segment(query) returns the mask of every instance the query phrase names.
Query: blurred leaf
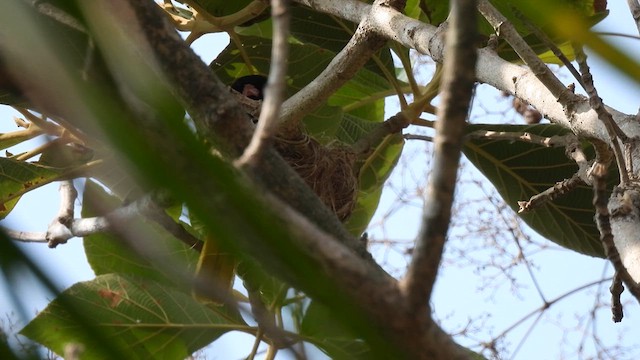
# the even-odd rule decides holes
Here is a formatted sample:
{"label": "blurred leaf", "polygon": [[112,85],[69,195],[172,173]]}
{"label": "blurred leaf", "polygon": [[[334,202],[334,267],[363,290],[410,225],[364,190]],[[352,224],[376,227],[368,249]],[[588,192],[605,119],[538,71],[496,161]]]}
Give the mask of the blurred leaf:
{"label": "blurred leaf", "polygon": [[[109,341],[110,345],[126,352],[130,359],[184,359],[231,329],[228,322],[205,306],[198,303],[188,295],[156,282],[117,275],[102,275],[91,281],[78,283],[65,291],[54,300],[32,321],[20,333],[62,355],[68,343],[82,344],[90,344],[94,341],[74,320],[68,309],[69,304],[76,311],[91,317]],[[93,359],[104,358],[90,346],[85,346],[82,359]]]}
{"label": "blurred leaf", "polygon": [[301,326],[300,333],[308,338],[306,340],[316,345],[332,359],[337,360],[344,360],[361,359],[365,360],[378,359],[365,342],[355,337],[351,331],[347,329],[334,318],[331,311],[321,304],[316,301],[312,301],[305,314]]}
{"label": "blurred leaf", "polygon": [[[152,280],[159,283],[183,289],[188,294],[191,289],[190,284],[184,284],[180,279],[176,279],[176,273],[193,273],[199,254],[187,245],[181,242],[158,225],[140,217],[130,220],[126,227],[130,229],[135,228],[144,236],[138,238],[136,246],[153,255],[151,259],[142,257],[131,248],[131,244],[124,243],[117,235],[106,232],[93,234],[85,237],[83,242],[87,259],[96,275],[115,273],[123,275],[130,275]],[[88,181],[85,186],[83,197],[82,217],[102,216],[122,205],[121,201],[114,196],[108,194],[103,188],[92,181]],[[159,262],[160,258],[166,261]]]}
{"label": "blurred leaf", "polygon": [[22,129],[24,130],[18,130],[13,132],[5,133],[0,133],[0,150],[8,148],[33,138],[38,135],[28,130]]}
{"label": "blurred leaf", "polygon": [[[518,141],[472,139],[465,144],[464,152],[468,159],[491,181],[505,201],[513,210],[518,211],[518,201],[527,201],[533,196],[553,186],[555,183],[571,177],[577,170],[577,165],[565,155],[565,148],[549,148],[530,143]],[[520,216],[526,223],[543,236],[563,247],[592,256],[605,257],[594,219],[594,209],[592,203],[593,192],[589,186],[581,186],[570,193]],[[536,125],[532,126],[510,125],[470,125],[467,131],[484,130],[500,131],[521,133],[526,132],[547,137],[566,134],[568,130],[556,125]],[[592,154],[590,146],[584,145],[585,151]],[[615,176],[610,176],[610,181],[615,181]]]}
{"label": "blurred leaf", "polygon": [[245,288],[252,290],[258,291],[264,304],[269,308],[273,306],[281,306],[287,291],[290,287],[290,286],[281,280],[267,273],[259,263],[252,259],[246,258],[238,264],[237,271],[238,276],[243,280]]}
{"label": "blurred leaf", "polygon": [[32,163],[10,159],[0,157],[0,219],[5,218],[13,208],[20,197],[29,191],[59,179],[66,172],[63,170],[39,165]]}
{"label": "blurred leaf", "polygon": [[621,49],[610,42],[589,30],[590,25],[581,18],[572,13],[568,13],[563,17],[561,22],[553,22],[558,32],[566,36],[571,38],[578,43],[583,44],[611,64],[615,70],[623,76],[640,84],[640,63],[637,58],[632,57],[625,49]]}
{"label": "blurred leaf", "polygon": [[57,168],[69,168],[79,166],[85,164],[93,158],[93,152],[91,149],[75,144],[66,144],[59,142],[55,142],[46,148],[42,153],[37,163],[41,165]]}
{"label": "blurred leaf", "polygon": [[[529,0],[492,0],[491,2],[498,10],[504,16],[511,22],[519,33],[544,62],[562,64],[549,50],[542,40],[531,34],[531,30],[523,21],[523,15],[526,20],[546,33],[571,61],[574,57],[569,41],[570,37],[557,33],[554,27],[559,24],[563,25],[568,23],[569,18],[574,17],[579,18],[585,25],[584,29],[576,30],[581,32],[593,26],[607,16],[608,12],[602,5],[603,1],[593,0],[555,0],[551,1]],[[420,0],[420,6],[425,15],[427,22],[437,26],[447,19],[449,11],[449,0]],[[506,41],[499,39],[496,51],[504,60],[519,62],[519,58]],[[494,33],[493,29],[483,17],[479,17],[479,30],[482,35],[488,36]],[[573,25],[565,25],[574,29]]]}
{"label": "blurred leaf", "polygon": [[216,17],[227,16],[232,14],[242,9],[248,5],[253,1],[251,0],[237,0],[233,1],[223,0],[194,0],[194,3],[198,5],[211,15]]}
{"label": "blurred leaf", "polygon": [[111,151],[99,151],[96,155],[100,157],[101,162],[92,168],[88,175],[105,186],[122,201],[133,201],[143,195],[144,191],[136,181],[135,177],[136,171],[129,167],[128,163]]}

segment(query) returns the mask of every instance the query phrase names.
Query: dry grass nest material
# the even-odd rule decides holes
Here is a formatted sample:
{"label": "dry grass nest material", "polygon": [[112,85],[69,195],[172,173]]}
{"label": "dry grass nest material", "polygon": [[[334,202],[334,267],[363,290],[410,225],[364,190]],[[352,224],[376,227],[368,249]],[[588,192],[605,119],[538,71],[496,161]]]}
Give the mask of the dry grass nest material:
{"label": "dry grass nest material", "polygon": [[358,187],[357,175],[354,169],[356,156],[350,148],[345,146],[336,144],[328,146],[323,145],[304,133],[301,138],[293,140],[277,137],[274,146],[287,163],[294,169],[329,209],[331,209],[341,221],[345,221],[351,214],[355,206]]}

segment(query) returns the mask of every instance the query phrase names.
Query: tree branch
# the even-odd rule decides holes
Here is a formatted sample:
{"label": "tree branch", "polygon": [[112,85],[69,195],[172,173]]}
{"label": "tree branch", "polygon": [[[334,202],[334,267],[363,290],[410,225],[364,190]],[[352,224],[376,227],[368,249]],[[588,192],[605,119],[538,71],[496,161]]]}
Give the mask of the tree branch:
{"label": "tree branch", "polygon": [[261,108],[260,115],[256,129],[249,144],[242,155],[237,162],[241,167],[244,163],[255,167],[261,159],[261,156],[278,130],[278,120],[282,103],[285,95],[287,64],[289,49],[288,43],[290,14],[288,7],[288,0],[271,0],[273,28],[273,37],[270,68],[268,81],[264,92],[266,96]]}
{"label": "tree branch", "polygon": [[464,140],[466,124],[475,81],[475,64],[477,56],[475,44],[476,38],[476,9],[474,0],[462,0],[451,2],[450,23],[445,48],[447,56],[444,60],[442,83],[442,105],[439,107],[434,149],[434,162],[425,200],[422,223],[411,262],[401,285],[407,299],[409,308],[414,311],[420,311],[428,303],[437,275],[449,225],[460,155]]}
{"label": "tree branch", "polygon": [[[609,137],[605,128],[599,120],[595,111],[591,109],[586,98],[581,97],[574,103],[573,112],[567,111],[535,76],[531,70],[503,60],[490,49],[479,49],[476,71],[477,80],[516,96],[533,106],[551,121],[571,130],[580,138],[597,138],[609,144]],[[407,47],[429,56],[438,62],[442,62],[443,52],[442,32],[432,26],[406,16],[390,8],[379,8],[369,20],[378,33]],[[298,2],[312,6],[316,9],[352,21],[360,21],[363,12],[370,13],[371,6],[354,0],[344,0],[338,5],[325,1],[295,0]],[[622,113],[611,108],[607,108],[614,120],[626,134],[640,133],[640,122],[635,120],[635,116]]]}
{"label": "tree branch", "polygon": [[[145,30],[142,34],[146,39],[161,69],[169,78],[175,91],[192,117],[201,136],[209,142],[218,145],[218,149],[231,159],[240,155],[249,143],[254,130],[253,125],[242,108],[226,88],[183,40],[179,36],[173,27],[155,4],[140,0],[129,0],[135,9],[137,20]],[[315,221],[324,229],[354,250],[362,257],[375,264],[371,256],[361,244],[341,226],[339,221],[280,156],[270,147],[265,153],[264,159],[255,168],[247,169],[250,177],[262,187],[276,194],[293,207]]]}
{"label": "tree branch", "polygon": [[568,89],[550,70],[518,33],[512,23],[504,17],[488,0],[479,0],[478,9],[489,23],[492,25],[497,34],[508,42],[523,61],[527,64],[534,74],[563,106],[571,107],[576,95]]}
{"label": "tree branch", "polygon": [[377,10],[385,8],[380,6],[381,0],[377,0],[370,9],[372,14],[363,18],[355,32],[345,47],[338,53],[318,76],[306,86],[284,102],[280,119],[283,135],[296,131],[302,118],[321,105],[337,90],[353,77],[369,60],[371,56],[378,52],[386,42],[384,38],[376,34],[374,28],[368,19],[374,15]]}

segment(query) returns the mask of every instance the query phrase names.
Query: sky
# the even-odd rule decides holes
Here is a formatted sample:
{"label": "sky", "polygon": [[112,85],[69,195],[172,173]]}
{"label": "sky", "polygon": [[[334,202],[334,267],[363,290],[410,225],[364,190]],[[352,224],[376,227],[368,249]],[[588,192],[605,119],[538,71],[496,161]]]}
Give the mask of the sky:
{"label": "sky", "polygon": [[[493,314],[484,323],[481,332],[497,334],[540,305],[541,301],[524,268],[516,268],[514,275],[522,279],[526,289],[515,293],[508,285],[497,286],[494,291],[480,291],[481,277],[487,275],[490,270],[467,267],[447,266],[443,271],[436,287],[432,305],[445,330],[454,331],[463,327],[470,318],[482,317],[487,313]],[[551,299],[569,289],[602,277],[603,271],[607,273],[605,261],[567,252],[551,250],[530,259],[536,264],[536,277],[542,285],[545,298]],[[545,315],[548,325],[534,327],[531,336],[517,352],[515,359],[559,359],[558,349],[560,340],[567,337],[570,343],[579,343],[579,338],[566,333],[555,323],[579,325],[581,320],[575,314],[588,313],[593,302],[593,292],[586,291],[559,303]],[[373,225],[370,230],[371,239],[380,241],[389,238],[411,241],[416,237],[420,221],[421,203],[413,203],[396,211],[398,189],[419,190],[420,180],[416,183],[403,172],[390,178],[390,188],[385,191],[380,208],[371,224],[377,224],[384,218],[385,226]],[[61,289],[76,282],[93,279],[94,275],[86,261],[80,239],[73,239],[67,244],[51,250],[42,244],[20,244],[24,249],[55,278]],[[606,104],[624,113],[635,114],[640,104],[640,85],[625,77],[596,56],[590,56],[589,61],[599,93]],[[29,193],[22,198],[16,208],[1,224],[16,229],[31,231],[44,231],[57,212],[58,195],[56,184]],[[51,300],[51,295],[39,291],[32,286],[33,280],[27,279],[17,288],[8,289],[5,282],[0,279],[0,316],[11,310],[17,310],[8,295],[11,290],[21,301],[28,316],[32,317]],[[598,315],[597,325],[605,341],[614,342],[618,340],[608,336],[621,326],[636,334],[635,341],[627,339],[625,344],[636,346],[635,357],[640,357],[640,329],[631,329],[630,324],[639,323],[640,311],[636,303],[632,302],[625,307],[625,319],[621,325],[613,324],[606,312]],[[624,1],[609,1],[610,16],[595,28],[600,31],[638,34]],[[208,352],[212,358],[228,359],[239,358],[246,355],[247,347],[238,345],[245,337],[227,336]],[[195,42],[194,49],[208,64],[227,44],[226,37],[209,35]],[[375,255],[385,259],[395,268],[406,266],[406,256],[394,253],[388,246],[380,245],[372,249]],[[640,60],[640,47],[637,39],[606,37],[636,58]],[[480,87],[476,101],[508,109],[508,102],[498,100],[496,92],[486,91]],[[0,106],[0,132],[16,130],[11,118],[17,114],[5,106]],[[525,335],[533,319],[516,329],[508,339],[512,349]],[[408,142],[405,154],[425,154],[425,143]],[[426,176],[426,168],[412,167],[413,176],[419,180]],[[461,196],[472,196],[479,188],[460,188]],[[387,109],[390,115],[397,111],[397,105],[389,100]],[[481,111],[471,115],[480,120],[491,117]],[[547,241],[528,231],[529,235],[541,242]],[[19,327],[25,323],[18,318],[13,318]],[[471,172],[470,176],[481,177],[478,173]]]}

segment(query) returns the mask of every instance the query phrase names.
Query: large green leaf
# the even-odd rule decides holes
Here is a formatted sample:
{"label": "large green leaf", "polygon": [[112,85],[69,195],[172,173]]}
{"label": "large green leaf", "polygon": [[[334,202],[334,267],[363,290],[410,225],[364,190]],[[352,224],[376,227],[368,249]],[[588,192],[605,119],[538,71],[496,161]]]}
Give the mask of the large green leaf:
{"label": "large green leaf", "polygon": [[[571,177],[577,170],[577,165],[565,155],[565,148],[550,148],[522,141],[472,139],[466,143],[463,151],[468,159],[491,181],[508,205],[514,210],[518,210],[518,201],[525,201],[551,187],[558,182]],[[544,205],[521,215],[522,219],[541,235],[562,246],[581,253],[593,256],[605,257],[599,237],[599,233],[593,219],[594,211],[592,203],[592,190],[587,186],[581,186],[570,193]],[[566,134],[568,130],[556,125],[537,125],[531,126],[509,125],[470,125],[467,131],[486,130],[522,133],[526,132],[547,137]],[[590,147],[586,144],[585,151],[592,153]]]}
{"label": "large green leaf", "polygon": [[41,313],[22,330],[21,334],[44,345],[59,354],[63,354],[66,346],[71,343],[85,345],[82,359],[105,359],[105,356],[89,345],[94,341],[76,321],[69,308],[92,319],[96,327],[109,341],[109,345],[129,354],[129,359],[183,359],[228,331],[233,330],[233,325],[207,307],[198,303],[190,296],[165,285],[148,280],[143,280],[125,276],[112,274],[102,275],[91,281],[78,283],[65,291],[48,305]]}
{"label": "large green leaf", "polygon": [[13,208],[21,196],[27,192],[56,180],[64,174],[64,170],[58,169],[17,160],[0,157],[0,219],[5,218]]}

